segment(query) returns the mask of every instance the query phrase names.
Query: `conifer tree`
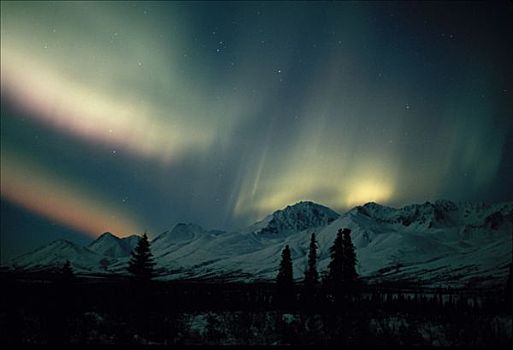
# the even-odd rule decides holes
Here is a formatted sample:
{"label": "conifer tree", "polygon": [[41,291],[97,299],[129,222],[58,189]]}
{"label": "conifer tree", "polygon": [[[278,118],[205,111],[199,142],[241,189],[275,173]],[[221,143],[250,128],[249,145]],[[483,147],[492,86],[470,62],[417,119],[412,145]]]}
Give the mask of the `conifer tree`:
{"label": "conifer tree", "polygon": [[342,229],[339,229],[335,240],[333,244],[329,249],[330,253],[331,260],[328,266],[328,272],[326,276],[325,284],[328,292],[336,294],[341,290],[343,279],[344,253],[343,248],[343,244]]}
{"label": "conifer tree", "polygon": [[343,279],[346,284],[353,282],[357,279],[356,266],[357,259],[356,258],[355,248],[353,244],[350,235],[352,230],[345,228],[342,233],[343,260]]}
{"label": "conifer tree", "polygon": [[280,263],[279,272],[277,278],[277,284],[284,287],[293,285],[293,275],[291,255],[290,250],[288,245],[286,245],[282,252],[282,258]]}
{"label": "conifer tree", "polygon": [[155,263],[151,252],[150,245],[146,232],[145,232],[135,248],[131,254],[131,258],[129,262],[128,270],[133,276],[135,280],[142,281],[149,281],[154,275],[154,267]]}
{"label": "conifer tree", "polygon": [[318,246],[315,237],[315,233],[312,233],[309,247],[308,262],[308,266],[305,272],[305,276],[302,296],[303,306],[309,308],[313,306],[315,299],[316,293],[316,289],[318,285],[319,279],[319,275],[317,269],[317,252]]}
{"label": "conifer tree", "polygon": [[75,276],[70,263],[67,259],[61,270],[61,278],[63,282],[69,282],[73,280]]}
{"label": "conifer tree", "polygon": [[276,296],[278,305],[283,306],[288,306],[292,300],[293,294],[293,271],[291,255],[290,250],[288,245],[286,245],[282,252],[282,256],[280,264],[279,270],[276,281],[276,288],[277,286]]}
{"label": "conifer tree", "polygon": [[315,236],[315,233],[312,233],[309,247],[308,262],[308,267],[305,273],[305,278],[304,285],[313,288],[318,284],[319,275],[317,269],[317,250],[318,248]]}

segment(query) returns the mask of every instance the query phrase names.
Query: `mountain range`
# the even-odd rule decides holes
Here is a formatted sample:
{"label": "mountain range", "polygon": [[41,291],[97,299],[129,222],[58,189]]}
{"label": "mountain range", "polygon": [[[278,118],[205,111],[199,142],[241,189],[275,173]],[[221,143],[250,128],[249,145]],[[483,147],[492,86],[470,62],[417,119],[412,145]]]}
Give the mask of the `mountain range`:
{"label": "mountain range", "polygon": [[[319,245],[318,268],[321,273],[326,270],[329,260],[329,250],[339,228],[350,228],[358,259],[357,268],[359,275],[371,281],[408,281],[427,286],[490,286],[504,283],[512,257],[513,225],[513,202],[489,204],[464,202],[458,203],[444,200],[430,203],[408,205],[397,209],[373,203],[358,206],[341,215],[322,205],[307,201],[288,206],[241,230],[230,232],[206,229],[196,224],[181,223],[155,237],[150,243],[159,279],[218,279],[234,281],[249,281],[272,280],[276,276],[282,249],[289,244],[293,261],[294,277],[300,281],[306,268],[310,235],[315,232]],[[136,235],[120,238],[107,231],[85,247],[66,240],[57,240],[34,251],[11,260],[8,264],[13,269],[34,270],[54,268],[69,260],[76,272],[90,275],[107,274],[125,274],[130,254],[140,238]]]}

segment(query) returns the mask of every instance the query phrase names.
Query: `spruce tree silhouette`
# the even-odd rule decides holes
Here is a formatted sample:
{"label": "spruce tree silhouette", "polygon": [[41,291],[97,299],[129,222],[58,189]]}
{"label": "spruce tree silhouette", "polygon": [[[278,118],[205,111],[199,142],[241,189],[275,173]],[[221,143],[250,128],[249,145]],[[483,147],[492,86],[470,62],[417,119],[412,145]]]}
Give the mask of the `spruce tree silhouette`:
{"label": "spruce tree silhouette", "polygon": [[328,266],[328,272],[324,281],[326,292],[329,295],[336,298],[340,294],[342,290],[343,278],[344,256],[343,244],[342,229],[339,229],[335,240],[333,244],[329,249],[330,253],[331,260]]}
{"label": "spruce tree silhouette", "polygon": [[312,307],[315,302],[316,291],[319,281],[319,275],[317,269],[317,248],[318,250],[317,242],[315,237],[315,233],[312,233],[309,247],[308,262],[308,266],[305,272],[304,286],[303,295],[303,306],[308,308]]}
{"label": "spruce tree silhouette", "polygon": [[358,276],[356,272],[356,261],[357,263],[355,248],[350,238],[351,230],[347,228],[338,230],[336,238],[332,247],[330,247],[330,252],[331,260],[328,266],[328,273],[326,277],[325,284],[326,293],[331,296],[336,300],[340,300],[340,297],[345,296],[355,290]]}
{"label": "spruce tree silhouette", "polygon": [[73,281],[75,276],[70,263],[67,259],[61,270],[61,281],[64,282],[69,282]]}
{"label": "spruce tree silhouette", "polygon": [[142,282],[147,282],[151,280],[154,276],[154,269],[155,263],[151,252],[150,245],[146,232],[145,232],[135,248],[132,253],[131,258],[129,262],[128,271],[132,274],[135,281]]}
{"label": "spruce tree silhouette", "polygon": [[276,304],[278,307],[287,308],[291,306],[293,302],[294,297],[293,282],[293,270],[290,250],[288,245],[286,245],[282,252],[282,258],[280,264],[279,270],[276,281]]}
{"label": "spruce tree silhouette", "polygon": [[342,271],[343,279],[346,289],[353,288],[358,276],[356,272],[356,264],[357,260],[356,257],[355,248],[352,242],[350,234],[351,234],[351,229],[345,228],[342,233],[343,264]]}

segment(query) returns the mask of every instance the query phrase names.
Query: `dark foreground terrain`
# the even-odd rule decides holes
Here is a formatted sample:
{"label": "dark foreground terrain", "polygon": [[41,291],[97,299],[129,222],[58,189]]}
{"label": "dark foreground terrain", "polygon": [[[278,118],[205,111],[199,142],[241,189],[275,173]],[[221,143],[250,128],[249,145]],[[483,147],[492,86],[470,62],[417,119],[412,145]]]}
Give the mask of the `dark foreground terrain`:
{"label": "dark foreground terrain", "polygon": [[0,309],[0,343],[10,343],[175,344],[228,344],[251,345],[309,344],[384,345],[511,345],[512,333],[511,305],[501,288],[489,290],[420,290],[408,287],[392,286],[362,286],[354,293],[339,300],[318,290],[315,296],[307,298],[298,284],[293,297],[279,304],[275,297],[275,285],[271,283],[247,284],[190,281],[154,282],[142,286],[125,279],[96,279],[76,277],[71,281],[48,276],[2,274],[1,283],[2,294]]}

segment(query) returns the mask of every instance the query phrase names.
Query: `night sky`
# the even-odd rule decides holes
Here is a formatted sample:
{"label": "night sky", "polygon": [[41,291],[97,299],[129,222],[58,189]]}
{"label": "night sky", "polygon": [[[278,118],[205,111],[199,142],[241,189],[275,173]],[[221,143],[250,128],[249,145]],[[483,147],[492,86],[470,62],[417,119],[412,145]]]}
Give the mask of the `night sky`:
{"label": "night sky", "polygon": [[369,201],[395,206],[443,199],[493,202],[513,199],[513,7],[511,3],[375,2],[317,2],[313,3],[245,2],[128,2],[38,2],[1,2],[1,243],[2,261],[60,237],[83,243],[107,231],[123,236],[148,230],[150,238],[180,222],[194,222],[209,228],[235,230],[299,200],[313,200],[340,212]]}

